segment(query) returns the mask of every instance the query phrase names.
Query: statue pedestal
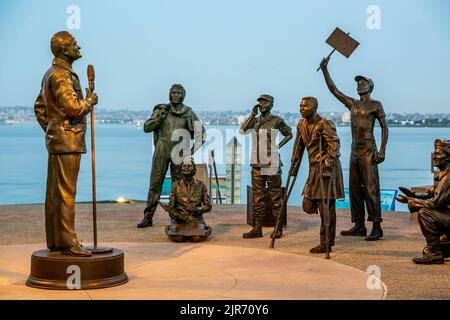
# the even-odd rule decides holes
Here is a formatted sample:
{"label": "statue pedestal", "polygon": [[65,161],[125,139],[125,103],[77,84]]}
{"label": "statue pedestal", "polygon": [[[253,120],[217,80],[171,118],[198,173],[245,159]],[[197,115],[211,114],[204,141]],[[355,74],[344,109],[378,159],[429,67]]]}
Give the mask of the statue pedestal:
{"label": "statue pedestal", "polygon": [[95,254],[89,257],[77,257],[63,254],[60,252],[52,252],[47,249],[39,250],[32,253],[31,260],[31,271],[26,283],[27,286],[44,289],[50,289],[69,290],[68,283],[72,284],[76,282],[77,276],[80,281],[80,288],[81,290],[103,288],[120,285],[127,282],[128,278],[124,270],[124,254],[122,250],[114,248],[112,252],[107,253]]}

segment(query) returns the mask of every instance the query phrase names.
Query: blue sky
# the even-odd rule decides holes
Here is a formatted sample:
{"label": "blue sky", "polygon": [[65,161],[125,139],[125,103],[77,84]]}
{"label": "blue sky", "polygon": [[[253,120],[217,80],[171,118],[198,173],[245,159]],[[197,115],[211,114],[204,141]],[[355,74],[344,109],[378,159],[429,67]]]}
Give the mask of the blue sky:
{"label": "blue sky", "polygon": [[[0,106],[28,105],[32,106],[39,90],[42,77],[51,62],[52,56],[49,47],[49,40],[56,31],[67,30],[66,22],[69,16],[66,12],[68,5],[78,5],[81,10],[81,29],[72,31],[82,48],[83,58],[73,65],[86,87],[86,64],[93,63],[96,69],[96,88],[100,98],[99,107],[114,109],[125,108],[143,110],[168,100],[168,89],[172,83],[182,83],[187,91],[186,104],[197,110],[236,110],[252,108],[261,92],[275,96],[275,108],[281,111],[297,111],[301,96],[316,96],[319,100],[319,108],[324,111],[344,111],[343,106],[328,92],[321,74],[315,71],[321,59],[329,53],[330,47],[324,41],[337,25],[361,43],[349,60],[338,53],[333,55],[329,69],[338,87],[348,95],[357,96],[354,75],[361,74],[371,77],[375,83],[374,98],[382,101],[386,112],[450,112],[450,91],[448,87],[450,71],[450,2],[443,0],[369,0],[326,1],[250,0],[156,0],[148,1],[100,0],[94,1],[58,0],[1,0],[0,5]],[[369,15],[366,11],[369,5],[377,5],[381,11],[381,30],[369,30],[366,24]]]}

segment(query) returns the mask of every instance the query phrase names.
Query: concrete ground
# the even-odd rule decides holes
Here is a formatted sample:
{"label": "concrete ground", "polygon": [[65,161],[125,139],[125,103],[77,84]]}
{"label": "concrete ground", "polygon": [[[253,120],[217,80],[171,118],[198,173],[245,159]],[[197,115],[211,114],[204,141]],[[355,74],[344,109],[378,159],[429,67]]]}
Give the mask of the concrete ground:
{"label": "concrete ground", "polygon": [[[341,237],[338,232],[351,226],[349,210],[338,210],[337,232],[336,245],[331,256],[333,261],[366,272],[369,266],[379,266],[381,280],[387,285],[387,299],[450,299],[450,263],[448,259],[444,265],[423,266],[412,263],[411,258],[420,253],[424,245],[424,240],[421,235],[416,216],[401,212],[384,212],[383,230],[385,235],[382,241],[368,242],[359,237]],[[169,243],[164,231],[164,226],[169,223],[168,215],[158,208],[154,220],[154,227],[139,230],[135,225],[141,220],[144,204],[97,204],[99,242],[109,243],[114,242]],[[213,229],[212,238],[203,245],[215,245],[261,249],[268,250],[271,228],[265,228],[264,238],[247,240],[242,239],[242,233],[247,231],[245,205],[214,205],[213,211],[204,215],[206,221]],[[45,242],[43,205],[13,205],[9,206],[0,206],[0,245],[36,244]],[[318,244],[318,236],[320,217],[303,214],[301,209],[296,207],[288,207],[288,226],[282,239],[277,240],[275,250],[282,253],[290,253],[324,259],[322,255],[310,255],[309,249]],[[80,242],[92,242],[92,224],[91,205],[87,204],[77,205],[76,229]]]}
{"label": "concrete ground", "polygon": [[[24,282],[30,271],[30,253],[42,249],[42,244],[4,246],[0,246],[0,261],[4,261],[0,267],[0,299],[19,300],[85,299],[94,300],[114,299],[181,300],[349,300],[379,300],[385,297],[386,290],[384,285],[378,282],[380,286],[367,286],[367,274],[359,270],[328,260],[281,252],[276,250],[258,249],[207,244],[149,243],[114,242],[106,244],[121,249],[125,252],[125,268],[129,281],[123,285],[95,290],[42,290],[25,286]],[[62,267],[62,274],[66,273],[66,267]]]}

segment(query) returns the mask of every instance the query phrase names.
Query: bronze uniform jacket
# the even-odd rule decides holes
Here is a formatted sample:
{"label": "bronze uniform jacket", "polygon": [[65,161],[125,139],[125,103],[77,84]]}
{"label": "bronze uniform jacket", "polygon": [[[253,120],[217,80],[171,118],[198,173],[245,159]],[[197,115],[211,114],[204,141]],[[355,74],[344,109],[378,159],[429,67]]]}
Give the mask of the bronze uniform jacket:
{"label": "bronze uniform jacket", "polygon": [[[170,104],[159,104],[154,107],[151,117],[144,123],[144,132],[148,133],[153,132],[153,142],[156,147],[158,140],[165,144],[178,144],[180,141],[173,141],[171,136],[174,130],[177,129],[184,128],[189,131],[192,139],[196,139],[195,134],[202,134],[199,140],[203,140],[206,139],[206,130],[193,110],[189,107],[183,104],[182,108],[178,111],[175,110],[173,106]],[[160,112],[164,109],[169,113],[163,120],[159,116]]]}
{"label": "bronze uniform jacket", "polygon": [[[262,116],[256,117],[252,114],[241,126],[240,131],[244,134],[252,133],[252,149],[251,158],[250,162],[252,167],[259,168],[282,168],[282,163],[277,149],[276,154],[272,154],[272,148],[276,146],[276,135],[280,132],[284,137],[291,133],[291,129],[282,118],[276,115],[270,114],[265,118],[262,118]],[[266,143],[264,151],[259,148],[263,145],[262,141]],[[277,174],[281,174],[280,170]],[[252,132],[251,129],[255,130]]]}
{"label": "bronze uniform jacket", "polygon": [[[306,119],[302,119],[298,122],[297,129],[297,134],[291,161],[293,168],[298,168],[302,159],[305,148],[307,149],[309,162],[309,175],[303,190],[303,196],[312,200],[323,199],[327,199],[327,193],[329,194],[329,199],[337,199],[344,198],[343,178],[341,164],[339,158],[340,139],[337,134],[334,124],[330,121],[321,117],[318,115],[314,124],[312,132],[308,132],[308,123]],[[320,177],[321,179],[319,164],[322,160],[322,171],[331,170],[331,180],[323,179],[323,185],[325,194],[322,194],[320,186]],[[319,146],[320,136],[322,136],[322,156],[319,152]]]}
{"label": "bronze uniform jacket", "polygon": [[86,131],[86,115],[91,111],[91,107],[84,101],[79,79],[69,64],[60,59],[55,58],[50,67],[44,76],[41,85],[41,90],[37,98],[34,106],[36,117],[40,125],[46,133],[45,137],[46,145],[49,154],[82,153],[86,153],[85,137]]}
{"label": "bronze uniform jacket", "polygon": [[194,180],[190,189],[188,190],[183,180],[180,180],[173,182],[169,200],[168,206],[178,211],[183,211],[187,212],[186,209],[189,203],[197,207],[200,210],[191,217],[198,222],[203,222],[202,214],[211,211],[212,207],[205,183],[195,179]]}

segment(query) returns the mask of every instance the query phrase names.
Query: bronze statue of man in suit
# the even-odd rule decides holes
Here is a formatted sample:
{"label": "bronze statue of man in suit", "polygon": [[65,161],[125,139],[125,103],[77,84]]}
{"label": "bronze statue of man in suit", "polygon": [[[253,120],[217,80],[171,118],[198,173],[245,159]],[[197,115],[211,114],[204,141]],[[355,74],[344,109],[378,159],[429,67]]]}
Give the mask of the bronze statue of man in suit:
{"label": "bronze statue of man in suit", "polygon": [[[281,186],[281,160],[277,151],[292,138],[292,133],[290,128],[281,117],[271,114],[271,109],[273,108],[274,98],[268,94],[263,94],[257,99],[259,103],[253,107],[251,115],[245,120],[240,129],[240,134],[247,134],[252,133],[253,144],[251,161],[252,171],[253,208],[255,217],[255,226],[248,232],[243,234],[243,238],[246,239],[262,237],[262,222],[265,211],[264,191],[266,184],[272,201],[274,215],[278,216],[281,210],[283,197]],[[284,136],[283,140],[276,147],[275,140],[279,131]],[[270,235],[278,238],[282,236],[282,229],[281,227],[276,235]],[[257,118],[258,110],[262,114]]]}
{"label": "bronze statue of man in suit", "polygon": [[69,32],[63,31],[55,34],[51,40],[51,50],[54,55],[52,65],[44,75],[41,85],[41,89],[34,106],[36,117],[40,125],[45,132],[45,138],[48,155],[48,166],[45,208],[45,219],[47,247],[52,251],[61,251],[66,254],[77,256],[90,256],[91,252],[82,248],[74,230],[76,185],[80,166],[81,154],[86,153],[85,138],[87,124],[86,116],[98,102],[98,96],[87,89],[87,96],[84,100],[78,76],[72,69],[72,63],[81,57],[80,50],[75,38]]}
{"label": "bronze statue of man in suit", "polygon": [[[348,108],[351,114],[351,123],[352,141],[350,163],[350,180],[349,184],[352,221],[355,225],[349,230],[340,232],[343,236],[366,236],[365,240],[371,241],[380,239],[383,235],[383,231],[381,227],[382,218],[381,213],[381,206],[380,185],[378,169],[378,165],[384,161],[386,145],[388,140],[388,129],[384,110],[382,104],[378,101],[371,98],[371,94],[374,88],[374,84],[372,80],[363,76],[356,76],[357,88],[360,99],[355,99],[347,96],[337,89],[329,74],[327,66],[330,58],[326,58],[322,60],[320,67],[323,72],[327,86],[333,95]],[[381,147],[377,150],[374,134],[375,119],[379,122],[382,133]],[[368,237],[365,225],[365,207],[367,207],[368,217],[368,221],[373,221],[373,229]]]}
{"label": "bronze statue of man in suit", "polygon": [[296,138],[292,155],[290,176],[296,176],[297,175],[305,149],[307,150],[309,162],[309,174],[303,190],[303,210],[309,214],[316,214],[319,210],[321,219],[320,236],[320,244],[309,251],[312,253],[326,253],[326,243],[325,210],[328,210],[329,220],[328,238],[330,251],[334,245],[336,226],[336,199],[344,198],[343,181],[341,164],[339,159],[340,155],[340,140],[337,134],[336,129],[332,121],[323,118],[317,114],[318,104],[316,97],[305,97],[301,100],[300,107],[300,112],[303,118],[298,122]]}

